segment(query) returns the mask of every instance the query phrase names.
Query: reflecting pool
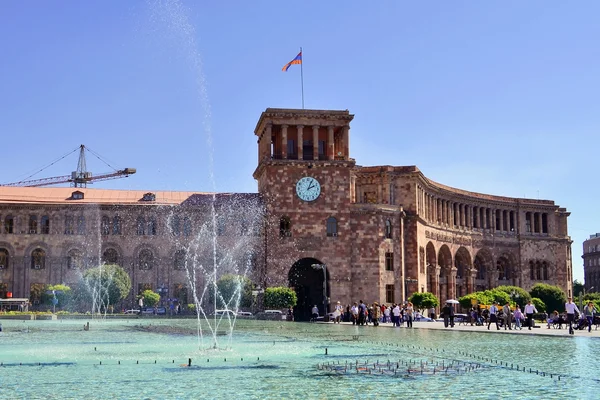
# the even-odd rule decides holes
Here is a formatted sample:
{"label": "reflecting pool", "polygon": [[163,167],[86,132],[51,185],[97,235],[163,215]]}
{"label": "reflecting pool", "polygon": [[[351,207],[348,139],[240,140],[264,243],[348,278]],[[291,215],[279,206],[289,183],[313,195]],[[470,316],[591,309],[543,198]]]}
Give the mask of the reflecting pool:
{"label": "reflecting pool", "polygon": [[199,349],[196,320],[164,320],[132,319],[115,321],[91,321],[89,331],[85,331],[81,320],[37,321],[0,320],[4,329],[0,336],[0,398],[120,399],[141,398],[155,399],[222,398],[390,398],[408,397],[436,399],[457,398],[556,398],[560,397],[598,398],[600,365],[593,360],[600,349],[600,340],[584,337],[551,337],[536,335],[501,335],[482,332],[467,332],[381,327],[377,328],[327,324],[290,323],[275,321],[238,320],[232,340],[223,341],[220,349]]}

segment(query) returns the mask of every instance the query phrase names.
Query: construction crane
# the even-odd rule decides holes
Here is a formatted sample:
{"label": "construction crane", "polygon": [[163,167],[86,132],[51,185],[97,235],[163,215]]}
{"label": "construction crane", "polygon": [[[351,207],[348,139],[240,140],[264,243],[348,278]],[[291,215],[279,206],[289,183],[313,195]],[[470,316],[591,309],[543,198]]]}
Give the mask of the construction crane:
{"label": "construction crane", "polygon": [[[92,183],[96,181],[102,181],[106,180],[124,178],[136,173],[136,168],[128,168],[117,170],[105,161],[97,154],[82,144],[78,149],[80,150],[77,170],[68,175],[60,176],[31,180],[27,179],[40,172],[76,151],[76,149],[67,154],[31,175],[24,180],[17,182],[2,184],[0,186],[27,187],[35,187],[48,186],[65,183],[70,183],[72,187],[86,188],[88,183]],[[110,167],[115,171],[94,175],[87,170],[85,152],[87,150]]]}

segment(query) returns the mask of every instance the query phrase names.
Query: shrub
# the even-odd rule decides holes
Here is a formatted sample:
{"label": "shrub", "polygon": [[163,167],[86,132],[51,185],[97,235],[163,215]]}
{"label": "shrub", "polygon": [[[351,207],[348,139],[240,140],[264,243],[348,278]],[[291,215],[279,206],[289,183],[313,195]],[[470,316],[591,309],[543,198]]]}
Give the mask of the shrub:
{"label": "shrub", "polygon": [[436,296],[429,292],[415,292],[409,299],[410,302],[413,303],[414,307],[418,309],[428,309],[432,307],[436,307],[440,304]]}
{"label": "shrub", "polygon": [[297,297],[295,291],[290,288],[286,287],[272,287],[265,290],[264,298],[265,308],[271,308],[278,309],[292,307],[297,304]]}
{"label": "shrub", "polygon": [[546,310],[556,310],[560,312],[563,312],[565,308],[566,296],[564,292],[559,287],[551,285],[539,283],[533,286],[530,292],[532,298],[537,298],[541,300],[544,304]]}
{"label": "shrub", "polygon": [[541,313],[545,311],[547,311],[547,309],[546,304],[540,299],[535,297],[531,299],[532,304],[533,304],[538,312]]}

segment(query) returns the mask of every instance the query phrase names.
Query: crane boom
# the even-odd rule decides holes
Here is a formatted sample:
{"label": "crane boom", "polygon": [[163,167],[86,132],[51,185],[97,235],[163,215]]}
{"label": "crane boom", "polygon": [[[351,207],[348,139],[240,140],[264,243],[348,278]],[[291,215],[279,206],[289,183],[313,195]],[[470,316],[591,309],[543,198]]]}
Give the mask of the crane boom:
{"label": "crane boom", "polygon": [[[67,175],[30,180],[26,180],[4,184],[0,184],[0,186],[25,187],[36,187],[47,186],[65,183],[71,183],[71,186],[76,187],[86,187],[88,183],[92,183],[95,181],[100,181],[123,178],[136,173],[136,168],[127,168],[120,170],[93,175],[92,173],[86,170],[85,151],[86,149],[83,143],[80,147],[80,153],[78,163],[77,170],[72,172],[71,175]],[[96,157],[100,158],[98,155],[92,152]]]}

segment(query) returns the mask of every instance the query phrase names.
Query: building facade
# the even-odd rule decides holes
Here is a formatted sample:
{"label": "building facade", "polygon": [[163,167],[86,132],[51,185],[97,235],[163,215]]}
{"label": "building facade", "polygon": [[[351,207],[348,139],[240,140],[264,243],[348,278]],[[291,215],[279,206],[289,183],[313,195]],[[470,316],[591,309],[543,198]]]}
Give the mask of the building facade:
{"label": "building facade", "polygon": [[590,235],[589,239],[583,242],[583,252],[582,259],[583,257],[585,288],[586,291],[598,291],[600,287],[600,233],[595,233],[597,234]]}
{"label": "building facade", "polygon": [[0,298],[12,291],[14,297],[30,297],[35,303],[44,284],[74,283],[83,269],[104,262],[120,264],[131,274],[134,290],[128,302],[134,303],[134,295],[143,289],[153,289],[186,303],[203,291],[211,278],[190,282],[187,265],[206,270],[210,260],[222,260],[221,273],[247,271],[256,285],[263,287],[284,285],[295,288],[299,301],[295,314],[302,320],[316,303],[322,314],[332,301],[347,304],[360,300],[390,303],[403,301],[415,292],[433,292],[441,301],[501,285],[514,285],[527,289],[539,282],[557,285],[570,295],[572,290],[571,240],[566,229],[569,212],[550,201],[486,195],[448,187],[428,179],[416,166],[358,166],[350,153],[350,124],[354,116],[347,111],[268,109],[262,113],[256,126],[258,162],[253,175],[258,183],[258,194],[213,194],[185,192],[146,192],[63,188],[0,188]]}
{"label": "building facade", "polygon": [[441,301],[501,285],[514,285],[527,289],[539,282],[557,285],[570,295],[572,288],[571,240],[567,230],[568,212],[551,201],[491,196],[448,187],[430,180],[416,166],[358,166],[350,153],[350,123],[353,117],[348,111],[267,109],[260,117],[255,130],[258,140],[258,166],[254,173],[265,202],[269,221],[267,237],[267,285],[288,284],[297,290],[301,314],[313,306],[339,300],[346,304],[362,299],[390,303],[402,301],[415,292],[432,291]]}

